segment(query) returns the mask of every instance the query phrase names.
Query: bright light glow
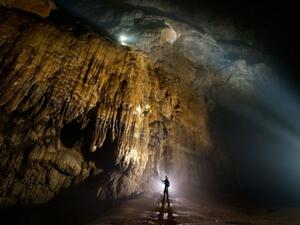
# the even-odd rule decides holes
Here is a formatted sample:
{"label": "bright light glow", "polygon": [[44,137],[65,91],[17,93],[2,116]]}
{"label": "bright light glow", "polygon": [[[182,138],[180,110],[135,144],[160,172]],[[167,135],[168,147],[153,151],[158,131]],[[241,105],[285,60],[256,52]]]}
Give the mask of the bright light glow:
{"label": "bright light glow", "polygon": [[126,43],[129,39],[129,37],[123,34],[122,33],[119,37],[119,40],[122,45],[129,45]]}
{"label": "bright light glow", "polygon": [[147,113],[151,113],[151,106],[147,104],[146,103],[144,111]]}
{"label": "bright light glow", "polygon": [[151,113],[151,106],[147,104],[148,105],[143,106],[143,107],[139,105],[140,106],[137,106],[135,111],[134,114],[139,115],[143,113],[146,114]]}
{"label": "bright light glow", "polygon": [[129,152],[125,157],[126,157],[126,161],[138,161],[139,157],[139,155],[136,149],[137,148],[132,148]]}
{"label": "bright light glow", "polygon": [[139,107],[136,107],[136,110],[137,114],[141,114],[142,113],[142,109],[141,106],[137,106]]}
{"label": "bright light glow", "polygon": [[[164,183],[161,181],[165,179],[165,177],[157,177],[157,179],[154,179],[153,177],[152,183],[153,189],[151,189],[155,192],[163,193],[164,187]],[[170,180],[170,185],[168,189],[170,195],[172,195],[176,194],[177,190],[176,189],[176,180],[173,178],[169,176],[168,175],[169,182]]]}

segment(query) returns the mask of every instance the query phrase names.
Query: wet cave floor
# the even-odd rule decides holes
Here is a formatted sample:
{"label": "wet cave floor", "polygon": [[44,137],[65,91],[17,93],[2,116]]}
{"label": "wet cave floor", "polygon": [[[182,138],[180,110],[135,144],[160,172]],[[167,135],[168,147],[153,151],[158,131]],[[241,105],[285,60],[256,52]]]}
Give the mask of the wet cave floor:
{"label": "wet cave floor", "polygon": [[244,205],[238,203],[227,205],[209,201],[196,202],[182,197],[174,197],[170,196],[169,202],[164,200],[163,195],[155,194],[157,195],[149,195],[125,201],[114,206],[113,208],[97,219],[87,224],[90,225],[214,225],[212,224],[221,225],[300,225],[300,207],[286,208],[255,208]]}

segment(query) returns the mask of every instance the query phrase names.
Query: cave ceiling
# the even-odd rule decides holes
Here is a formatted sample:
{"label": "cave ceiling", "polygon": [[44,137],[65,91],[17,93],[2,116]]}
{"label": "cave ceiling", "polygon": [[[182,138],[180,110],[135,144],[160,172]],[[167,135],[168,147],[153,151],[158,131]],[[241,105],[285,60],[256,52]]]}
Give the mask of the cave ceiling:
{"label": "cave ceiling", "polygon": [[[209,10],[209,5],[189,1],[185,2],[155,1],[70,1],[56,0],[57,6],[65,9],[72,15],[80,19],[96,29],[107,34],[112,41],[142,50],[148,53],[156,63],[162,65],[186,84],[191,86],[197,94],[204,90],[211,96],[211,85],[215,84],[213,98],[224,98],[224,88],[252,95],[256,91],[254,87],[258,83],[265,81],[272,77],[277,76],[271,70],[269,62],[271,61],[268,52],[257,38],[256,30],[247,29],[247,25],[240,22],[234,17],[230,17],[225,14]],[[197,5],[197,10],[193,9],[193,5]],[[213,76],[207,76],[210,72]],[[200,90],[199,86],[205,87]]]}

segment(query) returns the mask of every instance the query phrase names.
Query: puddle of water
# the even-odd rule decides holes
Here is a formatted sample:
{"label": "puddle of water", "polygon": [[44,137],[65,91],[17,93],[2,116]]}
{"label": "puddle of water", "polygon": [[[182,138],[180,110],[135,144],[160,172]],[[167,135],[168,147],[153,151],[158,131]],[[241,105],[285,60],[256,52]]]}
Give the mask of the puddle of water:
{"label": "puddle of water", "polygon": [[168,218],[168,213],[164,213],[163,218],[163,220],[167,220]]}

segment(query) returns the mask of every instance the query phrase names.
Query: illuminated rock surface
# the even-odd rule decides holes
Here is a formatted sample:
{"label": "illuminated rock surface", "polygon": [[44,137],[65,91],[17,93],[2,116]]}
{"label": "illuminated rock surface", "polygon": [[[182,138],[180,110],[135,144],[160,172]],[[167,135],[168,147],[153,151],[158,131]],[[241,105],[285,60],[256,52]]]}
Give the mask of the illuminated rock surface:
{"label": "illuminated rock surface", "polygon": [[193,98],[188,90],[181,90],[176,80],[161,68],[154,65],[143,53],[113,44],[96,34],[88,33],[77,36],[71,31],[65,31],[44,20],[39,20],[1,8],[1,92],[0,96],[1,114],[1,167],[3,172],[1,180],[1,204],[8,205],[49,202],[62,190],[84,183],[88,183],[90,178],[97,181],[92,188],[95,198],[103,200],[109,198],[118,198],[141,192],[144,182],[157,173],[156,169],[159,164],[163,168],[169,167],[185,176],[188,171],[197,171],[198,165],[190,164],[188,170],[183,169],[179,163],[189,162],[189,154],[199,154],[206,151],[210,147],[205,106],[202,98]]}
{"label": "illuminated rock surface", "polygon": [[55,3],[51,0],[34,0],[30,1],[22,0],[1,0],[0,3],[0,5],[11,8],[21,9],[22,10],[38,15],[42,17],[46,17],[49,16],[50,12],[55,8]]}

